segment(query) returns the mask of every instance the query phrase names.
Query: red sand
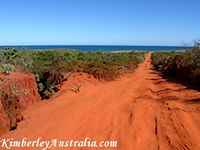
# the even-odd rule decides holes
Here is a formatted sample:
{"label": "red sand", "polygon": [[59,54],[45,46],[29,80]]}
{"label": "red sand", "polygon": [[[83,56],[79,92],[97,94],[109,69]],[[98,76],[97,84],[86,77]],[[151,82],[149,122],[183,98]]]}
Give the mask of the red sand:
{"label": "red sand", "polygon": [[35,79],[35,78],[32,74],[28,73],[17,72],[12,72],[10,75],[6,75],[0,74],[0,134],[1,136],[4,132],[10,130],[8,129],[16,128],[17,124],[17,122],[21,121],[23,119],[23,115],[20,113],[23,111],[29,106],[41,100],[41,98],[38,92],[37,85]]}
{"label": "red sand", "polygon": [[[176,150],[185,149],[196,150],[200,149],[200,101],[200,93],[194,90],[188,89],[182,85],[170,82],[160,77],[159,73],[153,70],[150,61],[151,54],[148,54],[145,60],[133,74],[121,78],[115,81],[102,83],[89,78],[85,75],[76,82],[83,82],[79,93],[69,90],[69,82],[64,82],[63,86],[56,96],[51,99],[53,101],[44,101],[30,107],[26,112],[25,120],[20,123],[18,129],[2,136],[1,138],[7,138],[11,137],[15,139],[21,139],[25,137],[32,139],[36,139],[41,136],[44,139],[49,139],[56,138],[65,140],[74,139],[82,139],[89,137],[95,140],[118,140],[118,147],[111,149],[126,150],[154,150],[156,149],[167,150],[171,149]],[[87,78],[91,80],[86,82]]]}

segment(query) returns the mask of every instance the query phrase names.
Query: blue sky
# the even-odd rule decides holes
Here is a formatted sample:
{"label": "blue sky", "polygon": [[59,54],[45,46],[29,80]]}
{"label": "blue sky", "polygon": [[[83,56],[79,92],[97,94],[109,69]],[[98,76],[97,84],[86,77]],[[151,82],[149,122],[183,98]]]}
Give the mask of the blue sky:
{"label": "blue sky", "polygon": [[190,44],[196,39],[200,38],[200,13],[199,8],[200,4],[200,0],[2,0],[0,3],[0,45],[53,45],[57,44],[68,45],[181,45],[182,41]]}

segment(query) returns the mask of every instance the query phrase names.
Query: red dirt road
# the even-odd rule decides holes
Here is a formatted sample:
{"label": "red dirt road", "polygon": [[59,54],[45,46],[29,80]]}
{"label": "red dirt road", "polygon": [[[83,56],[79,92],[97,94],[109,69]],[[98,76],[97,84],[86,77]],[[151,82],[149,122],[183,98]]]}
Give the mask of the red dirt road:
{"label": "red dirt road", "polygon": [[[200,150],[200,92],[189,89],[182,85],[170,82],[160,76],[158,72],[154,71],[150,62],[151,57],[149,53],[145,60],[134,73],[125,77],[122,77],[115,81],[102,83],[98,82],[90,82],[83,84],[78,94],[69,90],[67,82],[63,84],[61,91],[57,93],[57,96],[53,97],[51,101],[45,101],[37,104],[29,108],[26,112],[25,120],[20,123],[18,129],[2,136],[1,138],[12,138],[16,140],[20,140],[24,137],[35,140],[40,137],[50,140],[54,138],[65,140],[72,140],[70,139],[82,140],[89,136],[93,140],[115,140],[119,142],[117,148],[95,148],[98,149],[135,150],[188,150]],[[94,149],[92,148],[81,148],[84,149]]]}

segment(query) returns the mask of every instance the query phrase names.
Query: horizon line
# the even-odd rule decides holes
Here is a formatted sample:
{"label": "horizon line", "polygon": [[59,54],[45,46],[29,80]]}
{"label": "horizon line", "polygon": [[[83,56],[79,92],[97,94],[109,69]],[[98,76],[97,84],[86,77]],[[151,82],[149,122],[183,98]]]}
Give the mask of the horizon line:
{"label": "horizon line", "polygon": [[26,44],[17,45],[19,44],[15,45],[6,45],[2,44],[4,45],[0,45],[2,47],[7,47],[5,46],[9,47],[16,46],[22,46],[20,47],[27,46],[137,46],[152,47],[159,47],[157,46],[162,47],[195,47],[191,45],[192,46],[188,46],[174,45],[136,45],[138,44],[134,45],[128,45],[130,44],[125,45],[121,45],[107,44],[103,45],[105,44],[96,44],[98,45],[92,44],[79,44],[81,45],[76,44],[72,45],[74,44],[30,44],[30,45],[28,44],[24,45]]}

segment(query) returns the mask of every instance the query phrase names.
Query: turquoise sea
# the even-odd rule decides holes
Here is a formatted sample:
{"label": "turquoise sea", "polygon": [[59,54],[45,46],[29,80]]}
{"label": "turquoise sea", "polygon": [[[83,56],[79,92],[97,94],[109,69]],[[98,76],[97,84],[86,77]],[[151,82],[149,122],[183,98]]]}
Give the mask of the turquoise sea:
{"label": "turquoise sea", "polygon": [[127,46],[109,45],[25,45],[21,46],[0,46],[0,48],[1,50],[7,47],[13,47],[19,49],[25,49],[36,50],[45,49],[43,50],[52,49],[74,49],[82,51],[111,51],[128,50],[144,50],[149,51],[166,50],[185,50],[192,49],[192,47],[188,47],[172,46]]}

